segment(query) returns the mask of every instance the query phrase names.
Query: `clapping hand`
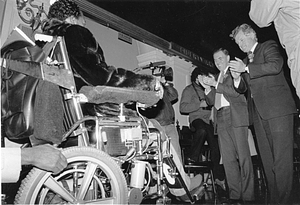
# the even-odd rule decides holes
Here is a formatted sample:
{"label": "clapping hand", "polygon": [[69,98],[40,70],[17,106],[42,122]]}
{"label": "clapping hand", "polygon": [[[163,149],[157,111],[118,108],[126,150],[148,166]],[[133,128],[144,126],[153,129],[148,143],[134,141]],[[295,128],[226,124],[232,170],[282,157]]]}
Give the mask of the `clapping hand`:
{"label": "clapping hand", "polygon": [[233,71],[235,70],[230,69],[231,74],[234,79],[236,79],[240,78],[241,73],[239,72]]}
{"label": "clapping hand", "polygon": [[202,85],[204,89],[210,89],[210,85],[205,84],[203,80],[205,77],[206,76],[200,75],[202,76],[199,75],[198,79],[200,84]]}
{"label": "clapping hand", "polygon": [[217,82],[212,74],[208,74],[210,75],[208,76],[203,77],[203,83],[206,85],[210,86],[214,86],[215,87],[217,83]]}
{"label": "clapping hand", "polygon": [[244,62],[240,59],[235,57],[235,60],[231,60],[228,65],[231,69],[233,71],[238,72],[240,73],[245,72],[246,64],[244,64]]}

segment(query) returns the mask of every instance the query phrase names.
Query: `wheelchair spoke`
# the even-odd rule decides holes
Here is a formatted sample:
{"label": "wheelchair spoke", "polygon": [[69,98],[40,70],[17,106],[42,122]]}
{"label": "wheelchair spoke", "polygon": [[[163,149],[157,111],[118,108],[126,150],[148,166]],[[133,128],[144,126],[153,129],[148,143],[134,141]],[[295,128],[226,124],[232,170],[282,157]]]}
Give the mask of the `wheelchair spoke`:
{"label": "wheelchair spoke", "polygon": [[96,200],[87,202],[84,203],[87,204],[114,204],[114,201],[115,197],[111,197],[109,198],[100,199]]}
{"label": "wheelchair spoke", "polygon": [[85,174],[84,172],[84,177],[81,184],[80,188],[77,195],[77,199],[82,200],[83,200],[86,194],[91,183],[93,177],[97,168],[97,164],[89,162],[86,167]]}
{"label": "wheelchair spoke", "polygon": [[128,204],[128,194],[127,183],[124,175],[118,164],[104,152],[94,148],[88,147],[70,147],[62,151],[68,160],[68,167],[55,177],[48,172],[34,168],[23,181],[21,186],[15,199],[15,204],[97,204]]}
{"label": "wheelchair spoke", "polygon": [[73,202],[76,201],[75,197],[73,197],[71,193],[68,192],[70,191],[68,191],[51,176],[45,181],[44,185],[48,188],[54,192],[58,194],[67,201],[69,202]]}

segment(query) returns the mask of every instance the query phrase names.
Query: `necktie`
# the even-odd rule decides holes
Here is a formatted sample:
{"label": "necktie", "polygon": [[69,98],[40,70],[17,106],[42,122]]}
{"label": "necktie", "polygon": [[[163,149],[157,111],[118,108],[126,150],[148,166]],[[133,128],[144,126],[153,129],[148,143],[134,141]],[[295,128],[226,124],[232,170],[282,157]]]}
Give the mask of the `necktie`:
{"label": "necktie", "polygon": [[[221,104],[221,98],[222,94],[218,93],[216,93],[215,99],[215,103],[214,105],[217,110],[218,110],[222,107]],[[221,83],[223,82],[224,76],[224,72],[222,71],[221,70],[218,82]]]}
{"label": "necktie", "polygon": [[249,61],[249,63],[252,63],[253,61],[254,55],[252,51],[249,51],[247,54]]}

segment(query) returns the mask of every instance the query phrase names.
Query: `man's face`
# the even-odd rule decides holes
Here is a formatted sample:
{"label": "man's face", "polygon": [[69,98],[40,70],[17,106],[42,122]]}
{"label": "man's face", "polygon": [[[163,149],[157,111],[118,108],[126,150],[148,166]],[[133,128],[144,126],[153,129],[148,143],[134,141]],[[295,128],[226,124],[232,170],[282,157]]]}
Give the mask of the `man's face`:
{"label": "man's face", "polygon": [[219,51],[215,53],[214,52],[213,59],[214,57],[214,62],[217,68],[221,71],[225,70],[228,64],[229,60],[230,57],[227,55],[225,55],[223,51]]}
{"label": "man's face", "polygon": [[234,39],[235,39],[236,44],[238,44],[239,48],[244,52],[246,53],[250,51],[253,46],[256,42],[255,35],[254,33],[249,33],[245,34],[243,31],[239,31],[235,37]]}

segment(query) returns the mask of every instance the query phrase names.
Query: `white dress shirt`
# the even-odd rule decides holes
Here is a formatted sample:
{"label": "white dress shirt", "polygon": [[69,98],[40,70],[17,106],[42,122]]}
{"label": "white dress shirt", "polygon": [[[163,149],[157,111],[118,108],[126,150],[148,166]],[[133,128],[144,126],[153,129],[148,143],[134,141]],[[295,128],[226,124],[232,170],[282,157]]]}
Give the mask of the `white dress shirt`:
{"label": "white dress shirt", "polygon": [[21,169],[21,148],[1,148],[1,182],[4,183],[10,183],[17,182],[19,178]]}
{"label": "white dress shirt", "polygon": [[[231,106],[230,105],[230,104],[225,98],[223,94],[221,94],[221,107]],[[219,85],[221,73],[220,74],[218,77],[218,78],[216,86],[216,90],[218,86]],[[228,71],[229,67],[226,67],[224,71],[219,71],[222,72],[224,73],[224,79],[227,71]]]}

